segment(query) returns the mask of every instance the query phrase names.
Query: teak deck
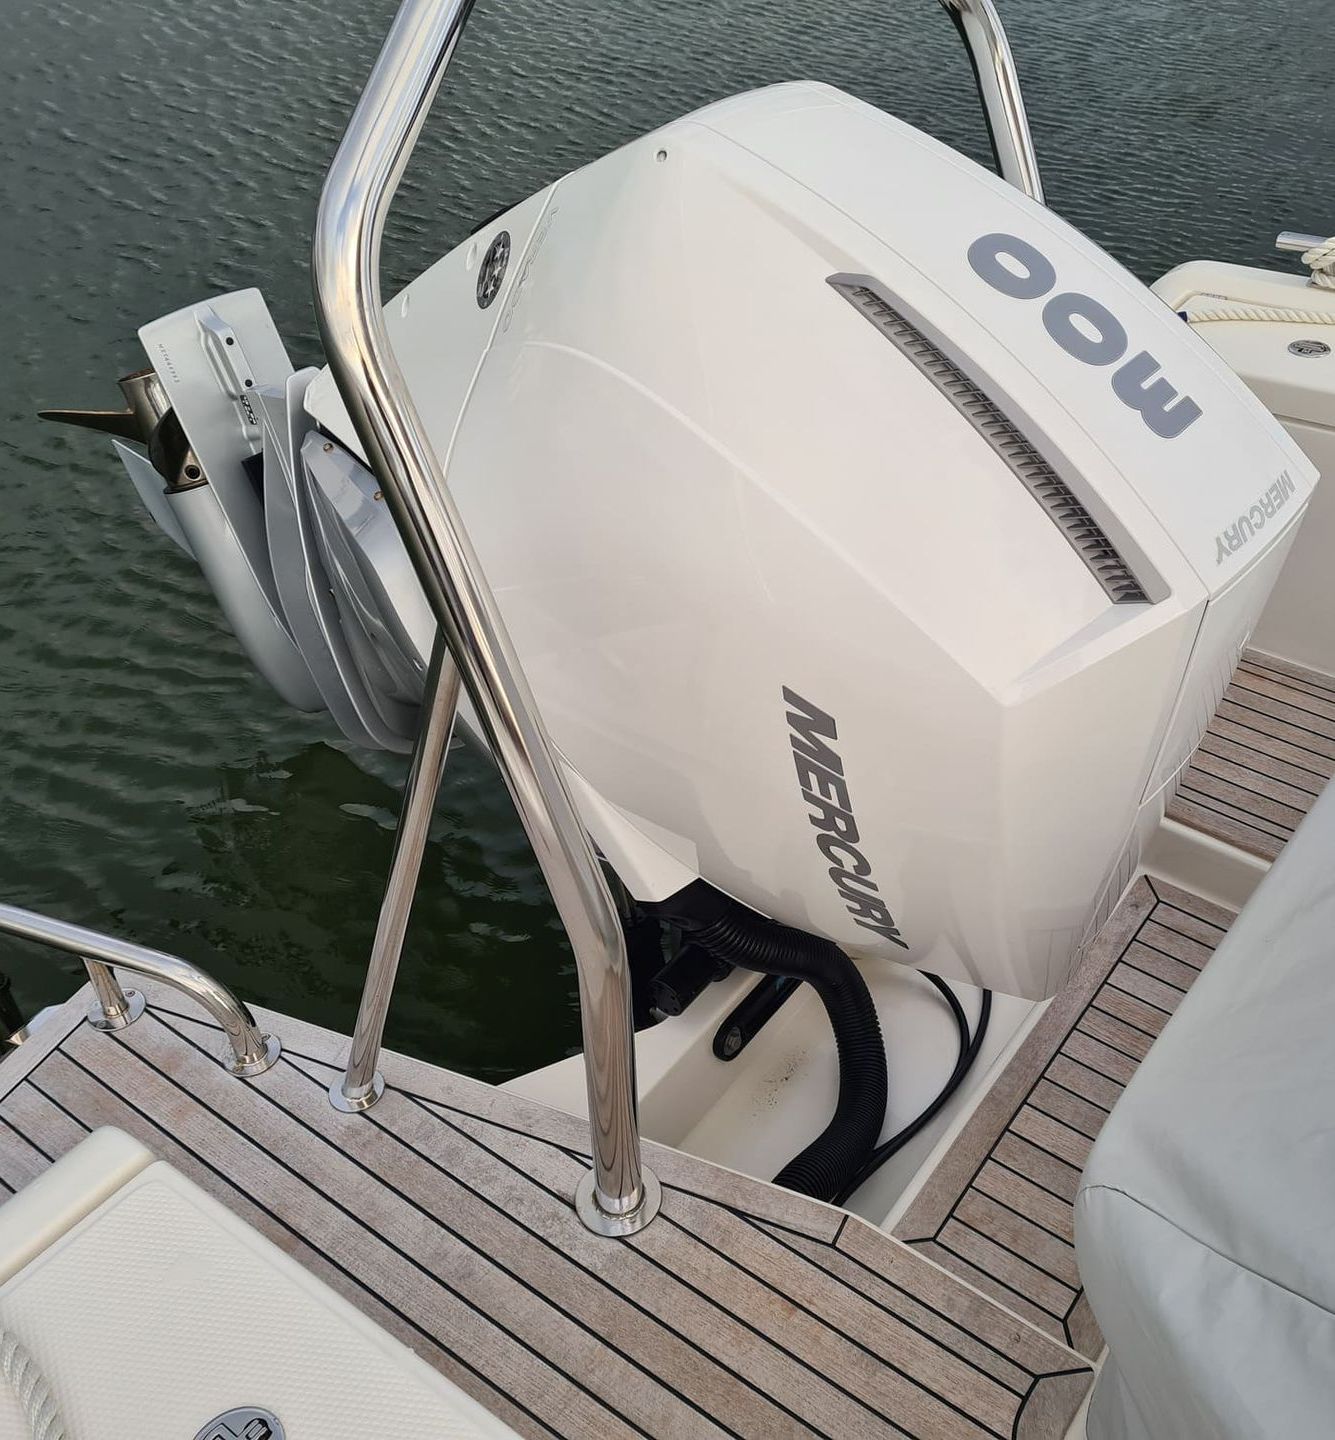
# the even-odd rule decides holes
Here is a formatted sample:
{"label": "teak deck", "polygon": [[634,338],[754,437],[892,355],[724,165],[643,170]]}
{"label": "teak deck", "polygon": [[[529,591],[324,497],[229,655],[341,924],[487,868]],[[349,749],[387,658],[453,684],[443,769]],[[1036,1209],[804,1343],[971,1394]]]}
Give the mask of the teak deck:
{"label": "teak deck", "polygon": [[1233,914],[1158,879],[1142,878],[1135,883],[1085,954],[1070,984],[1054,999],[895,1226],[893,1234],[1089,1358],[1097,1357],[1104,1345],[1076,1270],[1072,1209],[1081,1171],[1104,1120],[1151,1045],[1225,933]]}
{"label": "teak deck", "polygon": [[1274,860],[1335,772],[1335,678],[1253,651],[1246,651],[1189,766],[1182,775],[1167,811],[1169,817],[1266,860]]}
{"label": "teak deck", "polygon": [[920,1437],[925,1440],[1061,1440],[1093,1377],[1085,1360],[878,1229],[838,1210],[654,1145],[646,1151],[665,1188],[662,1215],[632,1240],[596,1239],[573,1216],[573,1190],[587,1167],[585,1124],[524,1099],[411,1060],[385,1055],[389,1092],[373,1110],[354,1117],[335,1112],[325,1094],[347,1040],[278,1015],[258,1017],[286,1046],[278,1066],[247,1082],[230,1077],[217,1062],[219,1031],[178,1011],[178,998],[149,986],[146,1016],[116,1035],[95,1031],[84,1022],[85,990],[0,1067],[0,1182],[15,1190],[98,1125],[117,1124],[195,1180],[526,1436],[608,1437]]}

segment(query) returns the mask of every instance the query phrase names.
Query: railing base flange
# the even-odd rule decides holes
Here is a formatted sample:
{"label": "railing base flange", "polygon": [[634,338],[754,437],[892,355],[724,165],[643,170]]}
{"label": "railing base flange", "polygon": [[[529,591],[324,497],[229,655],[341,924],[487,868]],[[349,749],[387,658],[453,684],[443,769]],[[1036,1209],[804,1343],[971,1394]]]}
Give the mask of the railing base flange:
{"label": "railing base flange", "polygon": [[330,1085],[328,1094],[331,1105],[341,1112],[351,1114],[359,1113],[370,1108],[383,1096],[386,1088],[384,1078],[377,1070],[373,1075],[368,1089],[362,1095],[350,1096],[343,1091],[344,1079],[341,1077]]}
{"label": "railing base flange", "polygon": [[596,1234],[613,1238],[629,1236],[645,1228],[660,1211],[662,1198],[661,1187],[655,1175],[647,1168],[642,1168],[641,1175],[643,1197],[637,1209],[623,1215],[614,1215],[604,1210],[596,1200],[594,1171],[590,1170],[580,1181],[575,1192],[575,1208],[580,1219],[587,1229]]}
{"label": "railing base flange", "polygon": [[126,1008],[118,1014],[108,1014],[101,1003],[95,1000],[90,1003],[87,1015],[88,1022],[93,1028],[103,1031],[114,1031],[126,1028],[140,1018],[145,1012],[146,1002],[142,993],[134,990],[125,991]]}
{"label": "railing base flange", "polygon": [[277,1036],[267,1035],[263,1037],[264,1051],[262,1055],[249,1060],[238,1060],[230,1051],[221,1057],[224,1066],[230,1074],[243,1078],[259,1074],[271,1068],[277,1061],[281,1053],[281,1044]]}

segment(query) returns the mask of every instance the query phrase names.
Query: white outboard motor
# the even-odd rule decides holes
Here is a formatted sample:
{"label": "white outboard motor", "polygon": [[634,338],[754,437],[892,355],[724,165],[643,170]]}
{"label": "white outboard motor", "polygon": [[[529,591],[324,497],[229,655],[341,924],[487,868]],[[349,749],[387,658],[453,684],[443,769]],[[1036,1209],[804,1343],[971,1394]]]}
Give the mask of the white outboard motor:
{"label": "white outboard motor", "polygon": [[[563,179],[493,222],[411,284],[387,309],[395,347],[592,834],[634,895],[661,901],[699,877],[758,911],[847,948],[1038,999],[1062,985],[1078,947],[1122,889],[1174,776],[1195,746],[1276,577],[1316,479],[1298,447],[1179,317],[1072,227],[952,150],[827,86],[794,84],[742,96],[691,115]],[[262,499],[276,590],[313,684],[354,739],[403,743],[432,636],[432,622],[329,375],[273,378]]]}

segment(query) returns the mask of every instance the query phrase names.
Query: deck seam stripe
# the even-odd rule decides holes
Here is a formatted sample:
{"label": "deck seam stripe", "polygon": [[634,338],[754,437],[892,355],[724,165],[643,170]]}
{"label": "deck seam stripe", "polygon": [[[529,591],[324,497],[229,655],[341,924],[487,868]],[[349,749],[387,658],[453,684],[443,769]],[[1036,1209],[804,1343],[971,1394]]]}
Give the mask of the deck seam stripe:
{"label": "deck seam stripe", "polygon": [[[1097,1140],[1098,1136],[1090,1134],[1072,1122],[1062,1117],[1051,1113],[1031,1099],[1025,1107],[1041,1115],[1063,1128],[1092,1142]],[[1031,1140],[1029,1142],[1055,1159],[1061,1160],[1061,1156],[1050,1150],[1039,1142]],[[1022,1139],[1028,1139],[1029,1137],[1015,1133]]]}
{"label": "deck seam stripe", "polygon": [[[1032,1185],[1057,1200],[1068,1205],[1074,1204],[1071,1200],[1005,1162],[994,1157],[992,1163]],[[1012,1134],[1011,1138],[1025,1142],[1054,1162],[1070,1170],[1078,1178],[1081,1172],[1069,1162],[1054,1154],[1035,1142],[1017,1134]]]}
{"label": "deck seam stripe", "polygon": [[1011,1295],[1044,1314],[1047,1317],[1060,1324],[1062,1317],[1018,1290],[990,1270],[978,1264],[973,1260],[959,1253],[944,1240],[938,1238],[929,1242],[938,1246],[949,1254],[997,1285]]}
{"label": "deck seam stripe", "polygon": [[[1227,702],[1247,712],[1270,720],[1329,743],[1335,741],[1335,734],[1314,728],[1248,703],[1226,693],[1222,698],[1221,703]],[[1268,700],[1272,697],[1257,696],[1257,692],[1241,687],[1245,694]],[[1299,748],[1309,751],[1315,755],[1321,755],[1320,751],[1314,750],[1308,746],[1299,744]],[[1306,712],[1294,710],[1293,713],[1308,719],[1314,718]],[[1275,705],[1284,706],[1284,701],[1272,701]]]}
{"label": "deck seam stripe", "polygon": [[[1256,740],[1236,740],[1224,730],[1215,730],[1213,720],[1207,732],[1219,740],[1229,740],[1241,750],[1248,750],[1255,755],[1263,755],[1268,760],[1279,760],[1280,765],[1287,765],[1325,783],[1330,781],[1324,770],[1314,770],[1300,760],[1292,760],[1286,755],[1276,755],[1275,750],[1266,749],[1267,744],[1281,744],[1287,750],[1298,750],[1299,755],[1311,756],[1316,765],[1335,766],[1335,758],[1296,740],[1287,740],[1282,735],[1259,729],[1245,720],[1237,720],[1230,714],[1215,714],[1215,721],[1256,736]],[[1237,706],[1237,701],[1231,700],[1226,703],[1260,717],[1260,711],[1248,710],[1246,706]],[[1276,724],[1286,723],[1278,716],[1266,716]],[[1291,725],[1289,729],[1301,729]]]}
{"label": "deck seam stripe", "polygon": [[[1254,709],[1227,696],[1221,701],[1221,708],[1216,717],[1219,721],[1258,737],[1256,743],[1240,741],[1235,743],[1250,745],[1257,753],[1284,761],[1285,755],[1276,755],[1266,748],[1266,743],[1280,745],[1310,757],[1316,765],[1335,766],[1335,755],[1298,739],[1293,739],[1287,734],[1275,734],[1272,729],[1262,728],[1260,721],[1268,721],[1271,726],[1282,727],[1285,731],[1323,741],[1335,748],[1335,735],[1319,735],[1302,726],[1293,725],[1275,715]],[[1223,713],[1224,704],[1252,719],[1237,718],[1233,713]],[[1286,761],[1304,770],[1311,769],[1308,765],[1295,761]],[[1326,779],[1319,769],[1311,772]]]}
{"label": "deck seam stripe", "polygon": [[1328,687],[1315,677],[1318,672],[1312,672],[1312,678],[1295,676],[1281,670],[1257,658],[1262,652],[1246,651],[1239,663],[1239,668],[1252,672],[1262,672],[1265,678],[1274,677],[1275,682],[1292,686],[1304,684],[1309,685],[1321,694],[1330,696],[1335,704],[1335,687]]}
{"label": "deck seam stripe", "polygon": [[[1302,700],[1314,701],[1322,705],[1335,704],[1335,698],[1300,689],[1290,676],[1281,681],[1246,669],[1240,666],[1234,675],[1232,683],[1245,692],[1268,699],[1274,703],[1284,705],[1315,720],[1335,725],[1335,716],[1328,715],[1319,709],[1310,709]],[[1264,684],[1284,689],[1297,698],[1292,700],[1275,696],[1245,683],[1246,680],[1258,681]]]}
{"label": "deck seam stripe", "polygon": [[1309,797],[1309,805],[1293,804],[1277,795],[1254,787],[1195,764],[1195,755],[1203,753],[1226,763],[1273,781],[1277,785],[1283,785],[1287,783],[1229,759],[1205,748],[1203,741],[1211,734],[1208,730],[1193,755],[1189,770],[1193,769],[1242,794],[1252,796],[1303,814],[1310,808],[1310,802],[1318,797],[1320,792],[1309,792],[1298,786],[1290,785],[1286,787]]}
{"label": "deck seam stripe", "polygon": [[1036,1376],[1031,1382],[1020,1408],[1012,1424],[1011,1440],[1019,1440],[1019,1425],[1027,1404],[1038,1384],[1038,1380]]}
{"label": "deck seam stripe", "polygon": [[[1268,741],[1272,745],[1283,746],[1315,760],[1323,760],[1328,764],[1335,764],[1331,757],[1320,756],[1307,748],[1274,735],[1269,735],[1243,723],[1225,716],[1216,716],[1216,722],[1256,737],[1256,741],[1237,738],[1232,734],[1219,729],[1213,722],[1205,735],[1220,743],[1226,743],[1247,754],[1297,771],[1323,787],[1329,782],[1330,776],[1284,754],[1277,753],[1258,742]],[[1269,772],[1237,762],[1241,767],[1268,776]],[[1305,786],[1293,784],[1293,788],[1302,790]],[[1319,796],[1320,790],[1313,793]]]}
{"label": "deck seam stripe", "polygon": [[[1335,696],[1318,688],[1306,689],[1301,687],[1312,683],[1291,675],[1261,673],[1264,667],[1254,667],[1242,659],[1235,670],[1232,682],[1241,688],[1304,711],[1316,718],[1335,724],[1335,715],[1327,714],[1321,709],[1309,710],[1302,704],[1301,700],[1316,701],[1320,705],[1329,705],[1335,708]],[[1265,690],[1244,684],[1245,679],[1285,691],[1299,699],[1290,699],[1269,695]]]}
{"label": "deck seam stripe", "polygon": [[434,1110],[464,1116],[509,1134],[513,1134],[539,1144],[545,1145],[591,1168],[591,1157],[587,1152],[575,1149],[518,1127],[440,1100],[434,1097],[419,1095],[415,1092],[399,1088],[396,1093],[408,1096]]}
{"label": "deck seam stripe", "polygon": [[[1109,1109],[1079,1092],[1074,1090],[1049,1076],[1046,1076],[1048,1083],[1077,1099],[1099,1110],[1106,1116],[1112,1112]],[[1087,1066],[1069,1056],[1063,1056],[1071,1062],[1092,1074],[1098,1074],[1099,1072],[1093,1071]],[[1079,1173],[1078,1168],[1070,1166],[1070,1162],[1062,1161],[1061,1163],[1066,1164],[1069,1168],[1076,1169],[1076,1173]],[[1028,1137],[1019,1136],[1015,1137],[1021,1139],[1025,1139]],[[1036,1148],[1042,1149],[1043,1147],[1036,1145]],[[1037,1142],[1028,1141],[1031,1145]],[[1052,1157],[1059,1160],[1061,1157]],[[1101,1077],[1107,1079],[1110,1077]],[[1045,1150],[1044,1153],[1050,1153]]]}
{"label": "deck seam stripe", "polygon": [[[395,1093],[413,1099],[433,1113],[441,1111],[461,1116],[554,1149],[590,1169],[592,1161],[587,1151],[571,1148],[476,1113],[406,1089],[396,1088]],[[707,1203],[740,1219],[751,1218],[750,1213],[740,1208],[734,1203],[676,1181],[663,1180],[659,1177],[662,1189]],[[758,1217],[794,1235],[824,1245],[835,1246],[844,1221],[852,1217],[845,1214],[835,1235],[829,1238],[799,1229],[780,1220]],[[445,1119],[437,1113],[437,1118]]]}
{"label": "deck seam stripe", "polygon": [[[898,1323],[913,1331],[950,1356],[1017,1398],[1021,1396],[1020,1392],[947,1344],[866,1292],[844,1281],[834,1272],[795,1249],[778,1237],[772,1235],[764,1228],[766,1223],[741,1217],[745,1223],[749,1224],[759,1232],[766,1235],[798,1258],[818,1269],[831,1280],[842,1285],[867,1303],[891,1317]],[[973,1335],[918,1298],[917,1303],[963,1334]],[[1028,1367],[994,1349],[996,1354],[1013,1368],[1033,1374]],[[838,1252],[843,1257],[851,1260],[842,1251]]]}
{"label": "deck seam stripe", "polygon": [[[1094,1065],[1076,1060],[1076,1063],[1084,1063],[1086,1069],[1124,1090],[1129,1082],[1116,1075],[1110,1074]],[[1076,1059],[1064,1049],[1065,1043],[1071,1039],[1075,1032],[1071,1032],[1063,1043],[1063,1049],[1058,1052],[1066,1059]],[[1091,1040],[1096,1044],[1102,1043],[1081,1032],[1080,1039]]]}
{"label": "deck seam stripe", "polygon": [[[1141,1035],[1151,1042],[1157,1039],[1160,1032],[1149,1031],[1113,1011],[1109,1010],[1104,1006],[1099,1004],[1099,996],[1095,995],[1095,1006],[1101,1014],[1105,1015]],[[1160,1007],[1138,995],[1119,987],[1110,987],[1117,990],[1118,994],[1125,996],[1129,999],[1133,999],[1163,1014],[1169,1014]],[[1100,987],[1100,996],[1104,989],[1109,987]]]}
{"label": "deck seam stripe", "polygon": [[53,1095],[42,1089],[40,1085],[35,1082],[30,1075],[11,1091],[11,1095],[24,1085],[28,1085],[37,1093],[62,1112],[72,1121],[87,1133],[92,1134],[92,1127],[71,1111],[58,1099]]}
{"label": "deck seam stripe", "polygon": [[[1051,1230],[1036,1219],[1017,1210],[1013,1206],[980,1188],[977,1193],[1048,1236],[1074,1253],[1074,1247],[1071,1241]],[[960,1223],[966,1223],[956,1214],[951,1217]]]}
{"label": "deck seam stripe", "polygon": [[[1202,973],[1205,966],[1213,955],[1213,951],[1199,964],[1191,960],[1184,959],[1165,950],[1142,938],[1138,938],[1135,943],[1139,945],[1144,949],[1151,951],[1169,960],[1180,964],[1192,971],[1197,977]],[[1130,951],[1130,946],[1119,962],[1133,969],[1139,969],[1134,960],[1126,958]],[[1184,996],[1188,989],[1168,981],[1160,981],[1165,985],[1180,991]],[[1111,973],[1108,981],[1104,983],[1110,983],[1111,979]],[[1161,977],[1153,976],[1151,978],[1159,979]],[[1182,938],[1191,939],[1192,937],[1187,936]],[[1194,980],[1187,985],[1193,984]],[[1199,944],[1202,942],[1194,942]]]}
{"label": "deck seam stripe", "polygon": [[[1168,1011],[1164,1007],[1144,998],[1144,996],[1121,985],[1113,984],[1110,980],[1109,987],[1118,993],[1140,1002],[1150,1008],[1165,1016],[1165,1020],[1171,1019],[1175,1011]],[[1116,1015],[1104,1010],[1100,1006],[1099,1013],[1105,1015],[1148,1039],[1152,1042],[1157,1036],[1145,1031]],[[1174,989],[1179,988],[1139,966],[1128,965],[1128,968],[1150,980],[1155,980]],[[1127,1056],[1140,1062],[1143,1057]],[[1184,997],[1187,991],[1179,991]],[[1118,1047],[1110,1045],[1110,1049]],[[1096,1035],[1091,1038],[1101,1038]]]}
{"label": "deck seam stripe", "polygon": [[[1083,1028],[1083,1018],[1082,1024],[1076,1027],[1076,1031],[1086,1038],[1096,1041],[1115,1053],[1137,1065],[1142,1062],[1143,1057],[1132,1054],[1100,1036],[1095,1034]],[[1065,1124],[1067,1122],[1059,1121],[1059,1123]],[[1037,1105],[1031,1107],[1037,1109]],[[1092,1139],[1097,1137],[1086,1137]]]}
{"label": "deck seam stripe", "polygon": [[[872,1269],[856,1256],[846,1251],[840,1251],[840,1254],[873,1277],[881,1280],[892,1288],[914,1300],[933,1313],[940,1314],[930,1304],[887,1277]],[[1032,1375],[1037,1375],[1031,1365],[1007,1354],[985,1338],[969,1330],[967,1333],[977,1339],[979,1343],[1015,1367]],[[912,1248],[915,1244],[930,1243],[930,1237],[925,1237],[923,1241],[899,1242],[919,1263],[933,1264],[929,1258],[921,1255]],[[1051,1336],[1030,1325],[1031,1330],[1046,1343],[1056,1343]],[[1007,1320],[1013,1322],[1015,1318],[1012,1312],[1003,1310],[1002,1315]],[[952,1272],[945,1271],[949,1278],[956,1281],[961,1279]],[[980,1291],[976,1291],[990,1304],[997,1304]],[[957,1323],[943,1316],[951,1324]],[[945,1270],[938,1264],[935,1268]]]}
{"label": "deck seam stripe", "polygon": [[[1170,981],[1166,980],[1132,961],[1124,958],[1120,963],[1124,964],[1128,969],[1140,974],[1147,979],[1154,980],[1168,988],[1178,991],[1180,995],[1185,996],[1188,991]],[[1111,977],[1106,985],[1124,995],[1137,1000],[1164,1015],[1169,1020],[1175,1012],[1167,1010],[1162,1006],[1144,998],[1145,997],[1120,985],[1114,984]],[[1180,961],[1179,957],[1173,956],[1163,951],[1155,951],[1166,959],[1174,960],[1195,969],[1189,962]],[[1133,1030],[1138,1028],[1123,1020]],[[1110,1018],[1121,1019],[1114,1015]],[[1202,972],[1196,970],[1197,976]],[[1151,1039],[1158,1038],[1150,1035]],[[1147,946],[1146,949],[1154,949]]]}
{"label": "deck seam stripe", "polygon": [[1236,813],[1231,815],[1225,810],[1219,809],[1219,805],[1230,806],[1231,802],[1227,800],[1196,789],[1189,782],[1190,770],[1188,770],[1178,791],[1179,796],[1186,797],[1188,801],[1221,817],[1255,830],[1269,838],[1287,841],[1298,827],[1260,815],[1240,805],[1231,806]]}
{"label": "deck seam stripe", "polygon": [[[1159,902],[1163,907],[1171,909],[1182,915],[1186,916],[1219,931],[1221,940],[1227,933],[1227,927],[1223,927],[1212,921],[1165,900]],[[1178,930],[1164,920],[1157,921],[1162,927],[1180,935],[1185,939],[1192,939],[1196,938]],[[1204,944],[1198,939],[1196,943]]]}
{"label": "deck seam stripe", "polygon": [[[955,1224],[972,1232],[1022,1263],[1027,1265],[1057,1285],[1063,1290],[1078,1296],[1080,1288],[1063,1279],[1044,1267],[1030,1256],[1016,1250],[1004,1241],[975,1225],[971,1222],[957,1215],[953,1218]],[[1036,1304],[1046,1311],[1047,1307],[1036,1301],[1032,1301]],[[959,1258],[968,1260],[966,1256],[959,1255]],[[1063,1318],[1054,1314],[1053,1318]]]}
{"label": "deck seam stripe", "polygon": [[[1059,1056],[1069,1063],[1078,1067],[1097,1079],[1101,1079],[1124,1089],[1124,1085],[1113,1077],[1108,1076],[1075,1057],[1070,1055],[1059,1049],[1053,1058]],[[1049,1083],[1053,1084],[1080,1098],[1085,1100],[1108,1113],[1112,1112],[1107,1108],[1076,1091],[1070,1091],[1068,1087],[1049,1077],[1043,1077],[1049,1079]]]}
{"label": "deck seam stripe", "polygon": [[[1162,948],[1142,936],[1135,943],[1143,949],[1148,950],[1183,966],[1193,972],[1196,977],[1200,975],[1220,942],[1211,947],[1191,936],[1180,936],[1208,952],[1203,960],[1186,959]],[[1185,988],[1168,981],[1161,982],[1184,993],[1195,980],[1191,980]],[[1139,968],[1134,961],[1124,955],[1121,962],[1131,968]],[[1130,946],[1125,954],[1130,955]],[[1174,935],[1181,933],[1173,930]]]}
{"label": "deck seam stripe", "polygon": [[24,1132],[0,1111],[0,1122],[39,1155],[49,1164],[54,1164],[54,1158],[41,1146]]}
{"label": "deck seam stripe", "polygon": [[[1205,742],[1212,739],[1217,743],[1223,742],[1231,744],[1242,751],[1246,748],[1239,743],[1228,738],[1211,729],[1207,731],[1198,745],[1195,754],[1204,754],[1275,785],[1283,786],[1309,798],[1307,806],[1291,805],[1289,808],[1306,810],[1320,796],[1321,790],[1312,791],[1303,786],[1276,776],[1267,771],[1257,769],[1254,765],[1249,765],[1228,755],[1209,748]],[[1229,780],[1228,777],[1207,770],[1203,772],[1214,775],[1218,779],[1231,784],[1247,793],[1252,793],[1281,804],[1289,803],[1264,790],[1255,790],[1236,781]],[[1303,774],[1311,774],[1304,767],[1292,766],[1290,768],[1301,770]],[[1278,763],[1285,763],[1277,757],[1267,757],[1273,759]],[[1264,752],[1255,751],[1250,753],[1263,754]],[[1312,776],[1314,779],[1323,777]]]}

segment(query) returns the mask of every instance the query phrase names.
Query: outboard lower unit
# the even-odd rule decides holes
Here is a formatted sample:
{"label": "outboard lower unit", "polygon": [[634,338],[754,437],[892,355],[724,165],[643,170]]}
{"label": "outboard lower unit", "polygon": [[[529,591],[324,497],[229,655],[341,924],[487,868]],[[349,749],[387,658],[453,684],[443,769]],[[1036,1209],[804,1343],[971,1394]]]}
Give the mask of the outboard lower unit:
{"label": "outboard lower unit", "polygon": [[[849,949],[1037,999],[1060,987],[1078,947],[1120,891],[1264,604],[1316,480],[1312,467],[1286,433],[1179,318],[1074,228],[950,149],[836,90],[804,82],[745,95],[702,110],[573,173],[492,222],[408,286],[387,308],[391,337],[591,832],[633,895],[664,901],[700,878],[766,916]],[[196,305],[144,328],[143,343],[216,503],[209,527],[188,526],[180,494],[149,495],[139,455],[122,451],[155,516],[199,561],[257,666],[293,704],[328,708],[350,739],[392,749],[409,744],[433,631],[431,616],[328,372],[294,374],[255,291]]]}

